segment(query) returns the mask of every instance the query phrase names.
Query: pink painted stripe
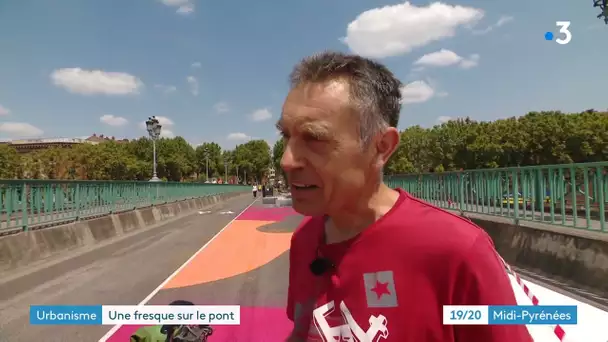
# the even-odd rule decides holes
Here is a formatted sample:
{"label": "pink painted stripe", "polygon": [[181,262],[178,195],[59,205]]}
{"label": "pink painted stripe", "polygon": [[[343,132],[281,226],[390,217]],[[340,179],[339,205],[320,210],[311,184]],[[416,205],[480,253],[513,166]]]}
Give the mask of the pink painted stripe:
{"label": "pink painted stripe", "polygon": [[[538,298],[531,292],[529,288],[523,281],[520,277],[500,255],[498,256],[505,266],[509,271],[515,278],[517,283],[522,289],[528,298],[532,301],[533,305],[539,305],[540,302]],[[564,341],[566,336],[565,330],[558,324],[554,326],[553,332],[560,341]]]}

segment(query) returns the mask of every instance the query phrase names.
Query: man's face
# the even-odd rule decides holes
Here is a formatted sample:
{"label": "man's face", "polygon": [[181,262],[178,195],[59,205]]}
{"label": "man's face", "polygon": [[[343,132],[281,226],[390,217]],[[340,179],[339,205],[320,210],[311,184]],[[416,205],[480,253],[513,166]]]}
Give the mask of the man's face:
{"label": "man's face", "polygon": [[375,157],[374,148],[363,148],[360,141],[359,120],[349,103],[349,90],[346,82],[333,81],[324,83],[312,83],[300,85],[289,93],[283,107],[283,113],[278,125],[284,136],[285,149],[280,163],[287,176],[291,191],[294,210],[302,214],[314,216],[326,214],[338,210],[343,210],[357,201],[357,196],[370,179],[380,171],[373,162]]}

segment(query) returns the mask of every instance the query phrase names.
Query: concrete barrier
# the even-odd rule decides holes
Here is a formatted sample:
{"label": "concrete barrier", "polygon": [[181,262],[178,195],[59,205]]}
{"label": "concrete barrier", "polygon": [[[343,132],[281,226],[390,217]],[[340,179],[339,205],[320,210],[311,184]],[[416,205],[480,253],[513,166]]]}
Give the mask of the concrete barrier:
{"label": "concrete barrier", "polygon": [[12,270],[37,262],[55,255],[80,248],[93,246],[117,237],[140,230],[177,217],[187,215],[242,194],[243,193],[227,193],[165,204],[160,206],[148,207],[86,220],[78,221],[63,225],[0,237],[0,272]]}
{"label": "concrete barrier", "polygon": [[266,205],[280,207],[291,206],[292,202],[291,198],[283,196],[273,196],[269,197],[263,197],[262,202],[262,203]]}
{"label": "concrete barrier", "polygon": [[276,204],[277,198],[275,197],[264,197],[263,196],[262,201],[263,204],[272,205]]}
{"label": "concrete barrier", "polygon": [[516,226],[511,219],[479,214],[468,214],[463,215],[484,229],[493,240],[497,250],[510,265],[532,271],[542,276],[546,276],[577,288],[591,292],[608,299],[608,233],[569,228],[534,222],[521,221]]}

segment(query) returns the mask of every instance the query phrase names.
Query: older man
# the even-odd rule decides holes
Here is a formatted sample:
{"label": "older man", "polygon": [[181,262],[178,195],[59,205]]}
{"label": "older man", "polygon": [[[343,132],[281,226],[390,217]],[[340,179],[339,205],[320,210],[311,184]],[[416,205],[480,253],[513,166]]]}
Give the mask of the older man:
{"label": "older man", "polygon": [[398,120],[401,107],[400,83],[386,67],[363,57],[327,52],[304,59],[296,66],[290,78],[291,89],[284,103],[282,116],[276,125],[283,135],[285,148],[281,163],[289,181],[294,209],[307,217],[293,235],[291,246],[287,316],[295,323],[289,341],[345,341],[448,342],[529,342],[531,338],[525,326],[447,326],[442,323],[442,305],[515,305],[516,301],[507,275],[489,237],[474,224],[413,197],[401,189],[393,190],[383,184],[382,170],[399,144]]}

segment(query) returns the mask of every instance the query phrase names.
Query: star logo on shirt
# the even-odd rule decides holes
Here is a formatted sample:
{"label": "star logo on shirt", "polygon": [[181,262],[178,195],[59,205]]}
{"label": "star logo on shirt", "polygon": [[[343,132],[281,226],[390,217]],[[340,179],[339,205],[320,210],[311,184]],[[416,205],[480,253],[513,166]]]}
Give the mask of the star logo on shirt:
{"label": "star logo on shirt", "polygon": [[367,306],[371,308],[385,308],[398,307],[398,302],[393,271],[388,270],[386,271],[381,271],[377,272],[365,273],[363,275],[365,294],[367,301]]}
{"label": "star logo on shirt", "polygon": [[377,296],[377,299],[380,299],[384,294],[389,295],[391,294],[388,288],[389,284],[389,282],[384,282],[376,281],[375,287],[371,288],[371,291],[375,292]]}

